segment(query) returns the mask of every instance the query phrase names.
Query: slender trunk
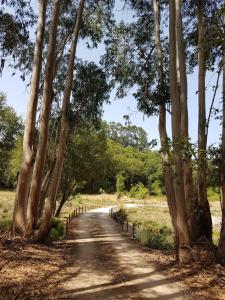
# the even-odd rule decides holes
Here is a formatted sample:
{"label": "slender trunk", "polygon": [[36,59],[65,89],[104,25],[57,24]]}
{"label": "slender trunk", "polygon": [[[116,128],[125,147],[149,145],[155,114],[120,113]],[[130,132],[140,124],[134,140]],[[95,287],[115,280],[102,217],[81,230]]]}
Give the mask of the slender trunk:
{"label": "slender trunk", "polygon": [[183,161],[184,190],[185,194],[185,200],[188,211],[192,208],[194,204],[193,202],[194,198],[193,187],[193,180],[191,162],[191,155],[189,152],[189,142],[188,121],[188,117],[187,94],[187,82],[186,63],[186,59],[184,43],[183,32],[182,18],[181,7],[181,0],[176,0],[176,23],[177,45],[177,55],[179,63],[180,85],[179,93],[180,98],[181,120],[180,119],[181,125],[181,136],[183,144],[185,154]]}
{"label": "slender trunk", "polygon": [[42,66],[42,54],[44,38],[46,17],[46,11],[48,0],[40,0],[39,7],[39,13],[37,33],[36,42],[34,52],[34,58],[30,93],[30,97],[28,105],[25,127],[23,142],[23,157],[20,169],[17,186],[15,202],[13,222],[13,233],[19,231],[24,234],[26,225],[26,218],[27,202],[30,185],[30,181],[28,180],[32,175],[34,159],[35,128],[36,116],[38,100],[39,87],[40,81],[40,77]]}
{"label": "slender trunk", "polygon": [[64,194],[61,199],[60,203],[56,211],[55,216],[55,217],[59,217],[61,211],[63,207],[63,206],[69,197],[70,195],[68,192],[66,195]]}
{"label": "slender trunk", "polygon": [[[224,28],[224,43],[223,48],[224,46],[223,53],[223,85],[222,106],[223,115],[222,132],[222,139],[221,152],[222,156],[221,167],[221,176],[222,196],[222,222],[220,236],[219,244],[218,246],[216,255],[217,261],[224,265],[225,265],[225,27]],[[225,26],[225,15],[223,18],[224,26]]]}
{"label": "slender trunk", "polygon": [[53,165],[48,171],[46,174],[42,183],[41,189],[40,198],[38,209],[38,218],[42,218],[41,217],[43,213],[45,201],[48,191],[50,184],[52,174],[54,166],[54,163]]}
{"label": "slender trunk", "polygon": [[204,1],[202,0],[198,0],[198,62],[199,66],[198,85],[199,110],[198,137],[198,195],[199,219],[199,223],[201,226],[197,238],[202,240],[203,238],[212,243],[212,223],[209,205],[207,197],[206,169],[206,148],[207,144],[206,137],[206,115],[205,92],[205,78],[206,72],[205,61],[204,38],[205,33],[204,26],[204,19],[203,15]]}
{"label": "slender trunk", "polygon": [[43,100],[41,116],[39,131],[39,141],[34,168],[33,174],[31,182],[31,188],[29,197],[28,202],[27,219],[27,233],[29,234],[36,225],[38,213],[38,208],[40,196],[41,187],[46,155],[47,146],[48,138],[48,127],[50,115],[53,89],[52,84],[53,84],[54,68],[55,60],[56,38],[58,22],[60,13],[61,1],[59,0],[55,0],[53,14],[49,36],[49,42],[47,60],[47,64],[46,68],[44,81]]}
{"label": "slender trunk", "polygon": [[43,239],[47,234],[49,230],[51,220],[55,206],[56,198],[57,194],[63,166],[64,154],[67,141],[69,127],[68,118],[68,112],[71,94],[73,81],[73,76],[75,61],[76,51],[79,34],[82,17],[84,6],[85,0],[80,0],[77,18],[72,38],[70,54],[68,66],[68,70],[64,95],[62,112],[61,123],[58,146],[56,153],[56,160],[48,195],[45,208],[43,222],[40,227],[38,235],[38,239]]}
{"label": "slender trunk", "polygon": [[179,259],[183,262],[188,262],[191,260],[190,245],[191,244],[188,225],[185,206],[184,188],[183,179],[182,161],[181,142],[181,132],[180,115],[181,109],[177,83],[177,79],[176,42],[176,28],[175,24],[176,20],[175,0],[170,0],[169,3],[169,66],[170,88],[171,99],[172,115],[172,130],[174,161],[175,167],[174,182],[174,186],[176,202],[177,215],[176,220],[177,232],[179,240]]}
{"label": "slender trunk", "polygon": [[[162,103],[163,99],[162,100],[159,109],[159,132],[162,151],[162,157],[164,169],[164,178],[166,194],[167,201],[169,209],[174,230],[175,238],[175,244],[177,244],[176,231],[176,211],[175,194],[173,184],[173,171],[169,161],[169,149],[167,132],[166,127],[166,114],[165,103]],[[160,85],[163,86],[163,55],[161,43],[160,32],[160,7],[159,0],[153,0],[153,8],[155,24],[155,41],[157,53],[157,66],[158,80]]]}

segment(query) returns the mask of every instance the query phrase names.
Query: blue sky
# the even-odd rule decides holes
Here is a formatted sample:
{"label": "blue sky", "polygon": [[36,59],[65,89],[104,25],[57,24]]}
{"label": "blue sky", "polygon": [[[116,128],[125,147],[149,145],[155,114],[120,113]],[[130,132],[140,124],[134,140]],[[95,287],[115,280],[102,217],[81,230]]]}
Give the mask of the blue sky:
{"label": "blue sky", "polygon": [[[115,91],[112,91],[111,96],[111,104],[104,105],[104,114],[103,118],[107,121],[124,122],[123,116],[126,114],[130,114],[132,123],[145,129],[148,134],[150,140],[155,138],[158,139],[158,121],[157,117],[148,118],[141,113],[137,111],[135,99],[132,96],[132,92],[129,93],[128,96],[123,99],[115,99]],[[25,118],[28,99],[29,97],[29,89],[26,87],[27,83],[22,81],[19,77],[19,73],[12,77],[13,71],[6,68],[3,73],[2,77],[0,79],[0,92],[4,92],[7,96],[7,102],[24,118]],[[188,94],[189,116],[189,128],[190,136],[193,142],[196,142],[197,138],[198,101],[198,96],[196,92],[198,89],[198,71],[196,67],[193,74],[188,75]],[[98,62],[99,58],[104,52],[104,48],[102,45],[97,49],[91,50],[87,49],[84,43],[80,43],[77,52],[77,57],[87,60],[92,60]],[[208,143],[210,144],[218,142],[221,131],[220,122],[213,120],[210,125],[209,132]],[[207,107],[207,111],[212,98],[212,88],[215,84],[216,77],[216,73],[207,73],[206,83],[207,87],[206,91]],[[122,19],[126,22],[129,22],[130,16],[127,12],[122,10],[122,3],[118,0],[116,3],[115,13],[118,20]],[[217,94],[216,104],[218,107],[221,97],[221,87],[220,87]],[[167,121],[168,132],[171,133],[170,127],[170,119],[168,115],[168,123]]]}

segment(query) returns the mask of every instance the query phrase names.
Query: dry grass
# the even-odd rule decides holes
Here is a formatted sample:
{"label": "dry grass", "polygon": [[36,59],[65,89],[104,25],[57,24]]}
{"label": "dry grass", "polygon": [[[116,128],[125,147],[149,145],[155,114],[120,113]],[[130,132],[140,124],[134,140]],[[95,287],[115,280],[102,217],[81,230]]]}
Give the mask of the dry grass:
{"label": "dry grass", "polygon": [[4,191],[0,191],[0,232],[9,230],[10,228],[12,219],[14,202],[15,197],[15,193],[14,192]]}

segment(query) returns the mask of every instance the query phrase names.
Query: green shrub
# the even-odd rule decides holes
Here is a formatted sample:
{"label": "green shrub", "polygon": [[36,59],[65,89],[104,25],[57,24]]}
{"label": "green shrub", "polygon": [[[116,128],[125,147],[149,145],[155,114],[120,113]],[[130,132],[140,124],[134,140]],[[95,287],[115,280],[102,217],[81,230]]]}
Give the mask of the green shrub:
{"label": "green shrub", "polygon": [[46,239],[47,242],[54,241],[60,239],[64,234],[64,226],[61,220],[56,218],[53,218],[51,224],[51,228],[49,233]]}
{"label": "green shrub", "polygon": [[127,220],[127,216],[125,208],[120,208],[118,211],[113,214],[113,218],[119,223],[122,223],[126,221]]}
{"label": "green shrub", "polygon": [[12,224],[12,220],[10,218],[6,217],[4,219],[4,216],[0,222],[0,232],[3,231],[3,232],[11,230],[10,229]]}
{"label": "green shrub", "polygon": [[126,177],[124,173],[125,172],[119,172],[116,176],[116,190],[118,198],[122,196],[124,194],[125,190],[125,185]]}
{"label": "green shrub", "polygon": [[52,227],[48,235],[47,239],[50,241],[55,241],[59,238],[59,234],[56,228],[53,227],[53,229]]}
{"label": "green shrub", "polygon": [[61,220],[56,218],[53,218],[52,220],[51,227],[56,229],[58,231],[59,235],[59,236],[63,236],[64,232],[64,226]]}
{"label": "green shrub", "polygon": [[131,198],[135,198],[137,193],[137,185],[133,185],[130,190],[129,193],[129,197]]}
{"label": "green shrub", "polygon": [[169,249],[173,248],[174,244],[173,239],[173,233],[171,229],[166,226],[162,226],[154,222],[150,221],[143,224],[143,223],[138,227],[137,232],[137,238],[141,243],[150,247],[154,249]]}
{"label": "green shrub", "polygon": [[129,197],[132,198],[145,199],[149,197],[149,191],[142,183],[138,183],[138,184],[132,186],[131,190],[130,188]]}

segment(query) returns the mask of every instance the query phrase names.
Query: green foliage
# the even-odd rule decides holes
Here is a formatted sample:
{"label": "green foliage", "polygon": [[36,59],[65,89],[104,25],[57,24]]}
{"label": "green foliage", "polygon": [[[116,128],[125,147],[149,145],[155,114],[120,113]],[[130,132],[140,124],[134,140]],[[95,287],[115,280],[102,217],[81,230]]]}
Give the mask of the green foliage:
{"label": "green foliage", "polygon": [[11,228],[12,223],[12,219],[6,216],[7,217],[3,216],[0,222],[0,233],[2,232],[9,231]]}
{"label": "green foliage", "polygon": [[138,184],[133,185],[130,190],[129,195],[130,198],[145,199],[149,197],[149,191],[142,183],[138,183]]}
{"label": "green foliage", "polygon": [[46,239],[47,242],[54,241],[55,241],[61,238],[64,234],[64,226],[61,220],[57,219],[58,218],[53,218],[51,224],[51,228],[48,235]]}
{"label": "green foliage", "polygon": [[6,96],[0,93],[0,172],[0,188],[9,188],[13,187],[16,179],[15,172],[15,166],[14,162],[10,159],[14,159],[16,150],[13,149],[18,147],[18,143],[22,133],[23,127],[21,118],[17,116],[16,112],[10,107],[6,104]]}
{"label": "green foliage", "polygon": [[[154,249],[170,249],[174,247],[173,231],[171,225],[164,222],[163,218],[155,217],[156,220],[153,220],[151,215],[154,211],[151,213],[151,211],[144,208],[140,209],[140,208],[121,208],[116,212],[114,213],[113,217],[117,222],[121,224],[127,220],[133,224],[135,224],[136,239],[140,241],[140,243]],[[144,210],[144,215],[142,211],[142,210]],[[169,213],[168,218],[169,220]]]}
{"label": "green foliage", "polygon": [[125,172],[119,172],[116,176],[116,190],[118,197],[122,196],[125,191],[125,185],[126,177],[124,173]]}
{"label": "green foliage", "polygon": [[211,201],[219,201],[220,199],[220,194],[218,190],[218,189],[212,187],[208,187],[207,192],[208,200]]}
{"label": "green foliage", "polygon": [[166,226],[163,226],[163,224],[160,225],[154,222],[149,221],[141,225],[137,230],[137,238],[141,243],[150,247],[154,249],[169,249],[173,248],[173,235],[171,229]]}
{"label": "green foliage", "polygon": [[106,124],[107,134],[109,138],[117,143],[121,144],[125,147],[131,146],[140,150],[148,149],[150,144],[148,140],[147,134],[143,128],[139,127],[136,126],[129,123],[127,126],[124,126],[120,123],[111,122],[108,124]]}
{"label": "green foliage", "polygon": [[125,222],[127,220],[127,216],[126,209],[122,207],[120,209],[113,214],[113,218],[119,223],[121,224]]}

